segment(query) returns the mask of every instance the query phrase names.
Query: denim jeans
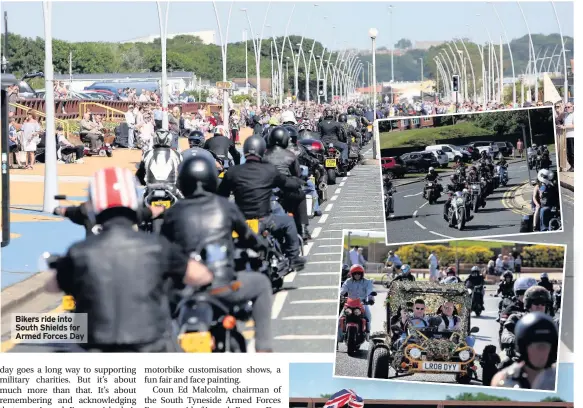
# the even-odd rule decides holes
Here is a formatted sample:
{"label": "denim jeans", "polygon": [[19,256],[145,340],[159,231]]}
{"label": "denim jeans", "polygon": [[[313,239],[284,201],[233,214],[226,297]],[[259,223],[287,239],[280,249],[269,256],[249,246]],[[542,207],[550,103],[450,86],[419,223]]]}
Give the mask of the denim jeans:
{"label": "denim jeans", "polygon": [[133,127],[129,127],[128,132],[128,148],[133,148],[135,144],[135,130]]}
{"label": "denim jeans", "polygon": [[297,228],[292,217],[284,213],[285,214],[273,214],[265,218],[263,222],[269,223],[271,220],[274,224],[273,235],[282,245],[282,249],[289,259],[293,259],[299,256],[300,252]]}
{"label": "denim jeans", "polygon": [[308,180],[304,188],[304,192],[312,197],[312,198],[314,202],[314,206],[313,204],[314,211],[320,211],[319,200],[317,190],[315,184],[310,180]]}
{"label": "denim jeans", "polygon": [[332,142],[333,146],[341,151],[341,157],[344,164],[347,164],[348,162],[348,148],[346,143],[338,142]]}
{"label": "denim jeans", "polygon": [[547,207],[542,206],[544,207],[541,207],[539,213],[540,221],[539,226],[540,224],[540,231],[548,231],[549,229],[548,222],[549,224],[549,219],[548,214],[550,213],[551,207],[545,206]]}

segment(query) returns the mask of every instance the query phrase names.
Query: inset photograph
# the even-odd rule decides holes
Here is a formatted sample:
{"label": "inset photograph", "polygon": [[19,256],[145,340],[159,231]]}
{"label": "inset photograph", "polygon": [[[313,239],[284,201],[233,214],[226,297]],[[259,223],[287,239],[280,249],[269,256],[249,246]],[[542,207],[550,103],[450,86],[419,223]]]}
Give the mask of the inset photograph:
{"label": "inset photograph", "polygon": [[555,390],[555,382],[541,386],[534,381],[545,370],[554,369],[558,356],[566,246],[505,241],[457,240],[432,243],[402,244],[389,246],[368,237],[367,252],[355,246],[365,238],[348,233],[345,237],[345,259],[341,281],[334,376],[346,377],[489,386],[493,387]]}
{"label": "inset photograph", "polygon": [[398,242],[416,242],[440,239],[473,238],[551,231],[562,231],[561,190],[557,174],[557,154],[553,107],[541,107],[501,111],[454,114],[420,117],[396,118],[378,121],[387,237],[387,244]]}

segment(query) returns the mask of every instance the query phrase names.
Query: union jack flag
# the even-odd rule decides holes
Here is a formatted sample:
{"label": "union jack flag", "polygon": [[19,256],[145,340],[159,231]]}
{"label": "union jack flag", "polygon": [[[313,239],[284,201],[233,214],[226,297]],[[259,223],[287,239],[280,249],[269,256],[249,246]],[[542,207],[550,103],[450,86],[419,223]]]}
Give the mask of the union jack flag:
{"label": "union jack flag", "polygon": [[324,408],[340,408],[346,405],[351,408],[364,408],[364,400],[359,396],[352,390],[348,389],[342,389],[342,390],[332,395],[329,400],[325,403]]}

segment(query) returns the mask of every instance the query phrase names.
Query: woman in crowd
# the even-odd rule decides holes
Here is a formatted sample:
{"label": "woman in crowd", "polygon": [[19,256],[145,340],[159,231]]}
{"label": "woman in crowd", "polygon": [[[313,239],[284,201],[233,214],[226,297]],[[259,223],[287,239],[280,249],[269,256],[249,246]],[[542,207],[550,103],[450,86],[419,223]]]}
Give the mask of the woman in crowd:
{"label": "woman in crowd", "polygon": [[33,114],[29,113],[26,118],[25,122],[23,124],[21,129],[23,133],[23,140],[22,138],[23,149],[26,153],[26,160],[25,169],[32,169],[35,162],[35,155],[38,143],[40,142],[40,137],[41,129],[40,125]]}
{"label": "woman in crowd", "polygon": [[58,126],[56,130],[57,134],[57,147],[60,151],[61,159],[63,155],[74,154],[75,156],[75,163],[81,164],[83,163],[84,149],[84,145],[75,145],[69,141],[65,135],[62,127]]}

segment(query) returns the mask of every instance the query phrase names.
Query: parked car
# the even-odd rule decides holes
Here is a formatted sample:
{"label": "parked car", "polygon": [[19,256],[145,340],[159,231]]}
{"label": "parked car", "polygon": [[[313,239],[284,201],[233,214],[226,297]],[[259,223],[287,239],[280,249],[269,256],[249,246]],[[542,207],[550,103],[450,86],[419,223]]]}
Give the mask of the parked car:
{"label": "parked car", "polygon": [[471,145],[463,145],[459,146],[461,149],[465,149],[470,155],[472,160],[477,160],[480,158],[480,154],[478,150],[473,148]]}
{"label": "parked car", "polygon": [[494,158],[497,158],[500,152],[499,149],[498,145],[494,142],[490,141],[476,141],[478,142],[473,142],[469,144],[471,147],[478,150],[481,155],[481,151],[486,151],[488,153],[492,153]]}
{"label": "parked car", "polygon": [[439,167],[439,163],[433,154],[429,151],[422,152],[413,152],[404,154],[400,156],[401,160],[405,163],[408,172],[424,172],[428,171],[429,167]]}
{"label": "parked car", "polygon": [[405,163],[398,157],[382,157],[381,160],[381,165],[383,174],[391,174],[393,178],[401,178],[406,174],[407,170]]}
{"label": "parked car", "polygon": [[507,141],[504,141],[500,142],[495,142],[498,147],[501,154],[506,157],[510,156],[514,150],[514,146],[511,142]]}
{"label": "parked car", "polygon": [[444,144],[442,145],[436,145],[428,146],[424,149],[427,151],[440,150],[447,154],[449,161],[453,162],[457,160],[458,158],[465,162],[471,161],[471,155],[467,151],[456,146],[451,144]]}
{"label": "parked car", "polygon": [[431,152],[436,158],[438,162],[440,167],[445,168],[447,168],[449,163],[449,158],[447,154],[441,150],[431,150]]}

